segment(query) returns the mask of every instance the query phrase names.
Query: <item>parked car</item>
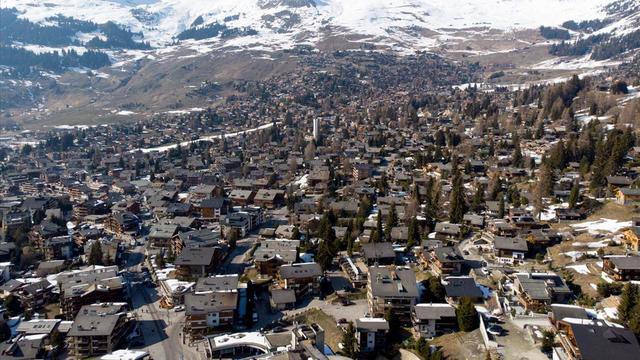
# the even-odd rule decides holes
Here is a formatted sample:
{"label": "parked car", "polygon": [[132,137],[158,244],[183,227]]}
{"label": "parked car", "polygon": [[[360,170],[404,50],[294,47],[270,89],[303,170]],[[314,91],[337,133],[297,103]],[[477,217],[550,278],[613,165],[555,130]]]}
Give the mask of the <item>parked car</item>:
{"label": "parked car", "polygon": [[181,312],[186,310],[184,309],[186,309],[184,305],[181,305],[174,307],[174,312]]}
{"label": "parked car", "polygon": [[338,319],[336,323],[338,327],[339,326],[347,323],[347,320],[345,318],[341,318],[339,319]]}
{"label": "parked car", "polygon": [[496,325],[492,325],[487,328],[487,332],[493,335],[498,336],[502,335],[504,333],[504,329]]}

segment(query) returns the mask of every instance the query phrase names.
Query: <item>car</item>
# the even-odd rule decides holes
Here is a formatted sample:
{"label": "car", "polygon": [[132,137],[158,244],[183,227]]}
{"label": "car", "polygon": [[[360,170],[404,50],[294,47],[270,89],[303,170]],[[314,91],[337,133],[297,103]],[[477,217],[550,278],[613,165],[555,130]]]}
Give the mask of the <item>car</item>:
{"label": "car", "polygon": [[351,300],[347,299],[341,299],[340,301],[343,306],[349,306],[354,304]]}
{"label": "car", "polygon": [[504,332],[504,328],[503,330],[500,326],[494,325],[487,327],[487,332],[493,335],[498,336],[502,335]]}
{"label": "car", "polygon": [[338,319],[336,323],[338,327],[339,326],[343,324],[346,324],[347,322],[348,321],[344,318],[339,318],[341,319]]}
{"label": "car", "polygon": [[285,328],[281,326],[277,326],[272,329],[272,332],[277,333],[284,332],[285,330]]}
{"label": "car", "polygon": [[181,312],[186,310],[184,309],[186,309],[184,305],[181,305],[174,307],[174,312]]}

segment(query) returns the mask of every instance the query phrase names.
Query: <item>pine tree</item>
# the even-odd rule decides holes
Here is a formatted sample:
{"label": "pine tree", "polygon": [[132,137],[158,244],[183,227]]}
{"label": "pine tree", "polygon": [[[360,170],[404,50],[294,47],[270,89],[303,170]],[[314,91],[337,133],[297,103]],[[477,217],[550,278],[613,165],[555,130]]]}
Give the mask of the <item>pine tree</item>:
{"label": "pine tree", "polygon": [[605,171],[606,161],[606,153],[604,141],[600,140],[596,145],[596,149],[594,161],[591,168],[592,171],[590,183],[590,188],[592,192],[596,196],[600,194],[601,190],[606,184],[606,176]]}
{"label": "pine tree", "polygon": [[640,303],[638,299],[640,295],[640,291],[639,286],[631,283],[624,284],[625,285],[620,298],[620,303],[617,309],[618,315],[618,320],[623,324],[630,320],[635,306]]}
{"label": "pine tree", "polygon": [[376,229],[375,231],[378,237],[377,241],[383,241],[382,236],[384,235],[382,223],[382,214],[381,210],[378,210],[376,222]]}
{"label": "pine tree", "polygon": [[414,216],[410,221],[408,227],[408,240],[407,245],[410,249],[411,248],[417,244],[420,240],[420,236],[419,225],[416,216]]}
{"label": "pine tree", "polygon": [[569,208],[575,208],[579,199],[579,185],[576,181],[573,186],[570,193],[568,201],[569,205]]}
{"label": "pine tree", "polygon": [[103,252],[102,250],[100,241],[96,241],[91,247],[88,259],[88,264],[91,265],[103,265]]}
{"label": "pine tree", "polygon": [[472,210],[478,214],[483,210],[485,201],[484,196],[485,196],[484,192],[484,188],[481,184],[477,184],[477,188],[473,198],[472,201]]}
{"label": "pine tree", "polygon": [[504,195],[501,193],[499,196],[499,203],[498,214],[498,218],[504,218],[505,214],[505,202]]}
{"label": "pine tree", "polygon": [[459,329],[464,332],[474,331],[479,325],[479,321],[477,312],[473,303],[471,299],[467,297],[463,297],[460,301],[460,303],[456,312]]}
{"label": "pine tree", "polygon": [[398,225],[398,217],[395,204],[392,204],[390,208],[389,213],[386,220],[385,229],[385,238],[387,241],[391,241],[391,235],[392,229]]}
{"label": "pine tree", "polygon": [[450,200],[449,219],[451,223],[461,223],[463,219],[466,209],[465,198],[464,193],[463,182],[462,178],[459,174],[455,174],[453,181],[453,185],[450,196]]}
{"label": "pine tree", "polygon": [[323,271],[327,271],[330,267],[333,261],[333,255],[330,249],[328,244],[324,241],[322,241],[319,246],[317,256],[317,262],[321,267]]}
{"label": "pine tree", "polygon": [[346,330],[343,334],[341,344],[342,342],[342,352],[345,356],[353,359],[357,358],[357,342],[355,334],[355,329],[353,323],[349,322]]}

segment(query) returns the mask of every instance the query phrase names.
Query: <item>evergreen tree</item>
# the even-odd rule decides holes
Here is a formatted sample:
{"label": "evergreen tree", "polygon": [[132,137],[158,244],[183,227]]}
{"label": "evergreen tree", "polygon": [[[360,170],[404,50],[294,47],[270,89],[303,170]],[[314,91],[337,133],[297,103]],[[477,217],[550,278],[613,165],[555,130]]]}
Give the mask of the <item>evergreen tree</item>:
{"label": "evergreen tree", "polygon": [[387,241],[391,241],[391,235],[392,229],[398,225],[398,217],[395,204],[392,204],[390,208],[389,213],[386,220],[385,229],[385,238]]}
{"label": "evergreen tree", "polygon": [[604,141],[600,140],[596,145],[596,149],[594,161],[591,168],[592,171],[590,183],[590,189],[594,195],[599,195],[602,189],[606,184],[606,178],[605,169],[607,158]]}
{"label": "evergreen tree", "polygon": [[10,316],[15,316],[19,314],[23,311],[22,306],[19,300],[15,295],[11,294],[4,299],[3,305],[4,307],[7,311]]}
{"label": "evergreen tree", "polygon": [[355,329],[353,323],[349,322],[346,330],[343,334],[341,344],[342,342],[342,353],[347,357],[353,359],[357,358],[357,342],[355,334]]}
{"label": "evergreen tree", "polygon": [[576,181],[573,186],[570,193],[568,201],[569,205],[569,208],[575,208],[579,199],[579,185]]}
{"label": "evergreen tree", "polygon": [[471,299],[467,297],[463,297],[460,301],[460,303],[456,312],[459,329],[464,332],[469,332],[477,329],[479,325],[479,321],[477,312],[473,303]]}
{"label": "evergreen tree", "polygon": [[64,337],[56,328],[55,330],[51,332],[50,339],[51,345],[60,349],[64,346]]}
{"label": "evergreen tree", "polygon": [[485,199],[484,198],[485,194],[484,193],[484,188],[481,184],[477,184],[477,188],[473,198],[471,207],[473,211],[479,214],[484,208]]}
{"label": "evergreen tree", "polygon": [[319,246],[317,256],[316,256],[318,264],[320,265],[323,271],[327,271],[330,267],[333,261],[333,255],[330,249],[328,244],[324,241],[322,241]]}
{"label": "evergreen tree", "polygon": [[640,291],[639,286],[631,283],[627,283],[624,287],[621,296],[619,305],[617,309],[618,315],[618,319],[622,324],[627,323],[631,319],[635,306],[640,303],[639,296],[640,298]]}
{"label": "evergreen tree", "polygon": [[418,222],[416,216],[414,216],[410,221],[408,227],[408,240],[407,245],[410,249],[411,248],[417,244],[420,240],[420,231]]}
{"label": "evergreen tree", "polygon": [[384,235],[382,223],[382,214],[381,210],[378,210],[376,222],[376,229],[375,231],[378,237],[377,241],[381,241],[383,240],[382,237]]}
{"label": "evergreen tree", "polygon": [[505,214],[505,199],[503,195],[501,193],[499,196],[499,203],[498,214],[498,218],[504,218]]}
{"label": "evergreen tree", "polygon": [[462,223],[463,218],[466,211],[466,207],[465,200],[462,175],[456,174],[453,180],[453,185],[450,196],[450,200],[449,219],[451,223]]}
{"label": "evergreen tree", "polygon": [[89,265],[103,265],[103,253],[100,241],[96,241],[91,247],[89,255],[88,260],[87,259]]}
{"label": "evergreen tree", "polygon": [[520,142],[516,135],[514,139],[514,149],[512,155],[512,162],[513,166],[518,167],[522,167],[523,163],[523,158],[520,145]]}

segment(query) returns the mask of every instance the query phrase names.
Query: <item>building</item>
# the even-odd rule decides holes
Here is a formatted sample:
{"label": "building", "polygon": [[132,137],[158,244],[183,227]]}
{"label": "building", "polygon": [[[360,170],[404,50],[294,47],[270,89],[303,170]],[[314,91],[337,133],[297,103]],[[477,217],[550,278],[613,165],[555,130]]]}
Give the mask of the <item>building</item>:
{"label": "building", "polygon": [[553,303],[565,303],[573,296],[572,292],[561,277],[553,273],[517,273],[514,280],[513,291],[521,305],[527,310],[540,311]]}
{"label": "building", "polygon": [[186,248],[179,254],[174,262],[177,268],[177,273],[184,278],[193,277],[202,277],[215,272],[215,270],[223,256],[223,251],[216,247],[206,247],[202,248]]}
{"label": "building", "polygon": [[386,346],[386,340],[389,330],[389,322],[383,318],[370,318],[366,317],[362,318],[356,319],[355,324],[356,338],[358,349],[361,353],[371,353],[384,350]]}
{"label": "building", "polygon": [[113,302],[122,301],[125,297],[125,289],[122,277],[118,275],[118,270],[117,266],[100,267],[96,266],[90,266],[85,269],[65,272],[58,274],[56,278],[59,287],[61,312],[67,320],[73,320],[77,314],[84,305],[89,305],[98,302]]}
{"label": "building", "polygon": [[631,330],[624,328],[611,326],[600,321],[596,321],[576,319],[566,319],[558,322],[557,328],[558,332],[557,337],[561,346],[554,348],[553,359],[564,360],[600,360],[604,359],[627,360],[637,360],[640,353],[640,346],[634,334]]}
{"label": "building", "polygon": [[631,250],[636,251],[640,251],[640,220],[636,219],[633,219],[633,226],[623,232],[623,238],[624,242]]}
{"label": "building", "polygon": [[370,315],[374,317],[384,317],[389,310],[403,323],[410,323],[412,310],[418,298],[418,291],[416,282],[415,273],[410,268],[396,267],[371,266],[369,269],[369,276],[367,286],[367,297]]}
{"label": "building", "polygon": [[381,242],[379,243],[366,243],[362,245],[362,253],[364,258],[367,265],[390,265],[394,264],[396,256],[392,244],[389,242]]}
{"label": "building", "polygon": [[611,278],[616,281],[621,281],[640,280],[640,256],[613,256],[603,259],[603,271]]}
{"label": "building", "polygon": [[287,289],[293,289],[296,294],[296,298],[300,299],[308,294],[316,294],[319,292],[320,280],[323,274],[319,264],[314,262],[312,263],[296,263],[288,265],[282,265],[279,269],[277,277],[280,288]]}
{"label": "building", "polygon": [[445,295],[449,303],[458,303],[463,298],[470,298],[474,303],[479,303],[483,301],[485,297],[485,294],[481,287],[476,283],[474,278],[467,276],[462,276],[456,277],[450,276],[445,279],[444,282]]}
{"label": "building", "polygon": [[422,255],[424,260],[425,256],[429,269],[440,276],[457,275],[461,274],[465,260],[457,247],[438,247],[429,252],[426,252],[426,256]]}
{"label": "building", "polygon": [[285,191],[281,190],[260,189],[256,194],[253,200],[255,205],[265,208],[272,209],[278,208],[284,204],[285,195]]}
{"label": "building", "polygon": [[525,239],[518,237],[510,237],[496,236],[494,239],[494,253],[498,262],[505,264],[511,264],[523,262],[528,251],[528,244]]}
{"label": "building", "polygon": [[300,244],[300,240],[282,240],[265,240],[260,243],[260,245],[253,254],[253,259],[257,269],[263,275],[272,276],[276,275],[280,266],[287,264],[292,264],[296,262],[298,257],[298,248]]}
{"label": "building", "polygon": [[105,220],[104,225],[105,230],[118,234],[133,232],[134,233],[138,231],[139,221],[137,216],[130,212],[119,212],[110,216]]}
{"label": "building", "polygon": [[69,346],[69,354],[77,358],[93,357],[104,354],[110,353],[117,349],[130,329],[132,323],[127,316],[127,303],[100,303],[98,304],[86,305],[81,308],[73,323],[67,337]]}
{"label": "building", "polygon": [[456,329],[457,327],[456,309],[451,304],[445,303],[426,303],[422,304],[417,304],[414,308],[412,315],[414,329],[420,336],[428,339],[441,335],[447,331]]}
{"label": "building", "polygon": [[616,191],[616,200],[618,204],[623,205],[627,205],[640,204],[640,189],[630,188],[621,188]]}
{"label": "building", "polygon": [[234,321],[236,308],[238,305],[238,295],[237,291],[208,291],[204,292],[187,293],[184,298],[185,314],[186,315],[184,328],[186,332],[192,335],[199,334],[205,334],[216,328],[231,327]]}
{"label": "building", "polygon": [[294,289],[271,289],[270,294],[270,300],[271,310],[276,311],[289,310],[295,308],[296,299],[296,295]]}

